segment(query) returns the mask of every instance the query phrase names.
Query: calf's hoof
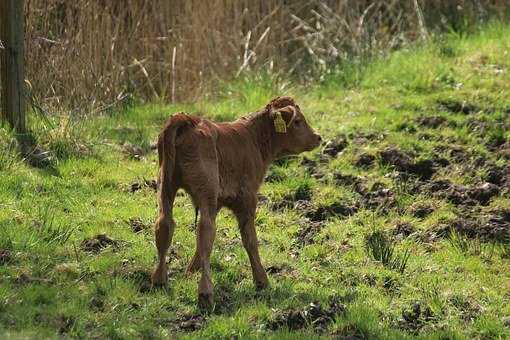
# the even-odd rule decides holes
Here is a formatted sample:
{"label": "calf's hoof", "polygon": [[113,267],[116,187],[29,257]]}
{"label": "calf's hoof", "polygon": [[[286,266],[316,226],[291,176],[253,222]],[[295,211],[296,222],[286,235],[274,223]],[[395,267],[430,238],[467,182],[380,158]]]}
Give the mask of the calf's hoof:
{"label": "calf's hoof", "polygon": [[153,286],[157,287],[158,286],[166,286],[168,279],[166,267],[162,268],[158,267],[154,271],[151,276],[151,281]]}
{"label": "calf's hoof", "polygon": [[269,282],[267,278],[265,280],[255,281],[255,286],[257,290],[263,290],[269,287]]}
{"label": "calf's hoof", "polygon": [[214,304],[213,294],[211,293],[199,293],[198,298],[198,304],[199,308],[208,311],[212,311]]}

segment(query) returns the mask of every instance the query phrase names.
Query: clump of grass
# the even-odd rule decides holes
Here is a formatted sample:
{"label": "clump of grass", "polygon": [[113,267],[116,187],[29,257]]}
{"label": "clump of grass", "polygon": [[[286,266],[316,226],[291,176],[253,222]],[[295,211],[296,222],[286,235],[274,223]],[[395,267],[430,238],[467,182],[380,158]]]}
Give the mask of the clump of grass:
{"label": "clump of grass", "polygon": [[68,116],[62,116],[59,118],[53,120],[54,125],[45,127],[41,132],[38,139],[42,148],[48,150],[52,157],[51,161],[65,160],[71,158],[79,158],[91,154],[90,148],[83,135],[84,130],[78,121],[73,120]]}
{"label": "clump of grass", "polygon": [[54,213],[48,206],[44,206],[38,209],[38,218],[36,222],[37,232],[40,239],[48,244],[63,244],[67,242],[75,229],[71,227],[66,226],[61,223],[56,222]]}
{"label": "clump of grass", "polygon": [[383,231],[376,231],[365,237],[365,247],[369,255],[374,259],[382,263],[386,267],[404,274],[410,255],[410,252],[408,248],[402,253],[398,253],[395,249],[395,244]]}
{"label": "clump of grass", "polygon": [[17,158],[14,156],[16,148],[16,141],[12,136],[8,134],[6,130],[0,129],[0,171],[6,171],[12,168],[16,162]]}
{"label": "clump of grass", "polygon": [[[471,246],[471,242],[465,237],[464,237],[454,230],[451,230],[448,239],[449,242],[454,249],[460,253],[465,254],[469,253]],[[478,242],[479,244],[479,239]]]}

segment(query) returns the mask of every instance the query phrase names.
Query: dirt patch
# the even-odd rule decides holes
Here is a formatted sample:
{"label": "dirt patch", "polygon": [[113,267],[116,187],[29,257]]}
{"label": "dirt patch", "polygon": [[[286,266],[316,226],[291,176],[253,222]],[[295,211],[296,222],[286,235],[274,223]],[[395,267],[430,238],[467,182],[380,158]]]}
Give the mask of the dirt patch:
{"label": "dirt patch", "polygon": [[365,208],[373,210],[374,209],[381,209],[384,213],[389,209],[394,207],[396,204],[396,198],[394,192],[387,188],[379,188],[377,185],[373,190],[368,192],[363,195],[361,199],[361,203]]}
{"label": "dirt patch", "polygon": [[490,202],[491,198],[499,194],[499,189],[496,185],[489,183],[484,183],[474,187],[468,187],[460,185],[456,185],[452,184],[446,192],[446,198],[451,202],[457,205],[475,205],[477,204],[486,205]]}
{"label": "dirt patch", "polygon": [[375,162],[376,158],[374,155],[367,153],[362,153],[358,158],[355,163],[356,166],[359,167],[364,168],[368,168],[372,166]]}
{"label": "dirt patch", "polygon": [[89,239],[86,239],[81,242],[81,250],[92,253],[98,253],[107,248],[111,247],[115,249],[119,246],[119,241],[114,240],[110,238],[105,234],[99,234]]}
{"label": "dirt patch", "polygon": [[192,332],[200,330],[204,326],[206,322],[205,316],[198,314],[188,314],[180,317],[175,323],[175,330],[179,331],[188,332]]}
{"label": "dirt patch", "polygon": [[510,187],[510,165],[507,165],[503,167],[494,166],[490,166],[484,179],[488,182],[501,187],[503,191],[508,191]]}
{"label": "dirt patch", "polygon": [[131,158],[137,160],[141,160],[146,154],[146,152],[142,147],[125,142],[122,146],[122,152]]}
{"label": "dirt patch", "polygon": [[499,156],[505,159],[510,159],[510,141],[501,141],[501,139],[499,143],[494,143],[497,145],[495,146],[489,147],[490,150],[494,152]]}
{"label": "dirt patch", "polygon": [[429,159],[424,159],[416,162],[413,165],[410,172],[411,173],[417,176],[418,178],[426,180],[430,179],[432,177],[436,170],[436,164],[433,160]]}
{"label": "dirt patch", "polygon": [[312,191],[310,186],[306,185],[302,185],[292,192],[286,195],[277,201],[271,202],[270,206],[272,210],[276,211],[280,211],[285,209],[296,208],[296,205],[302,205],[309,204],[305,202],[310,202],[312,198]]}
{"label": "dirt patch", "polygon": [[59,334],[63,335],[69,333],[74,326],[76,322],[76,318],[72,316],[60,315],[57,318],[56,323]]}
{"label": "dirt patch", "polygon": [[129,190],[129,192],[134,193],[144,188],[148,188],[151,189],[156,192],[157,190],[157,181],[155,180],[150,180],[144,179],[143,181],[139,182],[134,182],[130,185]]}
{"label": "dirt patch", "polygon": [[499,194],[499,187],[491,183],[486,182],[475,187],[467,189],[467,195],[482,205],[487,205],[491,199],[493,197]]}
{"label": "dirt patch", "polygon": [[392,233],[397,239],[403,239],[408,237],[415,232],[415,229],[412,224],[405,222],[401,222],[403,223],[398,223],[393,230]]}
{"label": "dirt patch", "polygon": [[340,202],[336,202],[328,205],[320,205],[312,209],[306,209],[300,210],[305,212],[304,216],[313,222],[321,222],[326,220],[331,217],[346,217],[354,214],[359,209],[353,205],[348,205]]}
{"label": "dirt patch", "polygon": [[257,193],[257,201],[259,206],[269,204],[270,201],[268,197],[264,195],[259,193],[258,195]]}
{"label": "dirt patch", "polygon": [[280,182],[284,180],[285,180],[286,176],[284,172],[281,168],[277,167],[270,167],[265,177],[265,182],[272,183]]}
{"label": "dirt patch", "polygon": [[328,325],[332,323],[336,316],[343,314],[346,310],[345,305],[341,304],[337,298],[331,298],[328,307],[324,307],[318,302],[313,302],[304,308],[289,310],[277,313],[267,324],[267,328],[273,331],[283,328],[287,328],[290,330],[298,330],[307,327],[313,327],[314,331],[321,333],[327,329]]}
{"label": "dirt patch", "polygon": [[434,230],[425,235],[430,241],[438,238],[449,238],[453,231],[470,239],[480,239],[484,241],[491,241],[505,243],[510,242],[510,210],[500,210],[478,218],[474,217],[458,218],[452,221],[440,223]]}
{"label": "dirt patch", "polygon": [[402,171],[409,171],[412,167],[413,163],[413,159],[411,155],[405,152],[404,152],[397,148],[393,147],[388,147],[379,153],[381,160],[382,164],[394,166],[397,170]]}
{"label": "dirt patch", "polygon": [[482,306],[475,301],[466,297],[457,295],[452,295],[447,301],[457,308],[459,316],[462,320],[466,322],[470,322],[474,321],[478,317],[479,317],[484,310]]}
{"label": "dirt patch", "polygon": [[435,319],[432,310],[427,306],[422,306],[419,302],[415,302],[411,308],[403,311],[401,317],[398,322],[400,328],[406,330],[416,333],[426,324],[431,322]]}
{"label": "dirt patch", "polygon": [[445,117],[439,116],[421,116],[417,118],[416,117],[415,122],[420,126],[429,128],[433,128],[435,129],[447,123],[448,121]]}
{"label": "dirt patch", "polygon": [[322,171],[318,165],[317,161],[304,157],[300,164],[305,168],[308,174],[312,177],[317,179],[321,179],[325,177],[325,173]]}
{"label": "dirt patch", "polygon": [[4,249],[0,249],[0,265],[4,265],[10,263],[13,259],[12,255],[10,250]]}
{"label": "dirt patch", "polygon": [[487,182],[470,187],[461,185],[453,184],[447,180],[439,180],[424,184],[424,188],[431,193],[441,198],[444,198],[456,205],[463,205],[472,206],[477,204],[484,205],[488,205],[491,199],[500,193],[499,187],[497,185]]}
{"label": "dirt patch", "polygon": [[474,133],[480,136],[484,135],[488,132],[494,128],[494,124],[485,120],[474,118],[469,118],[465,124],[465,125],[469,130],[472,133]]}
{"label": "dirt patch", "polygon": [[26,273],[20,273],[19,276],[14,279],[14,283],[18,285],[24,285],[36,283],[37,284],[44,284],[51,283],[51,280],[43,278],[35,277],[32,276]]}
{"label": "dirt patch", "polygon": [[362,194],[362,193],[366,192],[366,188],[363,183],[363,179],[361,177],[357,176],[349,175],[345,175],[339,172],[335,172],[333,176],[334,181],[336,185],[347,186],[352,186],[354,190],[358,193]]}
{"label": "dirt patch", "polygon": [[424,218],[431,214],[434,210],[434,209],[431,205],[420,203],[416,203],[418,204],[413,204],[410,208],[410,213],[415,217],[420,218]]}
{"label": "dirt patch", "polygon": [[285,198],[282,199],[277,201],[272,201],[269,206],[273,211],[281,211],[285,209],[290,209],[294,207],[295,202],[292,200]]}
{"label": "dirt patch", "polygon": [[325,223],[320,221],[303,221],[300,225],[300,227],[296,234],[294,238],[294,242],[296,246],[301,247],[315,243],[315,238],[325,226]]}
{"label": "dirt patch", "polygon": [[440,109],[451,113],[458,114],[470,114],[475,113],[481,111],[480,107],[466,101],[448,100],[441,100],[437,102]]}
{"label": "dirt patch", "polygon": [[140,293],[149,293],[152,289],[152,284],[150,274],[147,270],[140,268],[133,268],[121,274],[122,278],[132,281],[135,285],[137,289]]}
{"label": "dirt patch", "polygon": [[346,148],[348,145],[347,137],[344,135],[340,135],[326,143],[322,152],[327,155],[334,157]]}
{"label": "dirt patch", "polygon": [[151,229],[151,226],[143,221],[141,218],[137,217],[134,217],[129,219],[128,223],[134,233],[139,233]]}
{"label": "dirt patch", "polygon": [[266,273],[271,275],[278,276],[287,276],[291,274],[295,271],[290,265],[286,264],[282,264],[280,265],[273,265],[266,268]]}
{"label": "dirt patch", "polygon": [[404,173],[415,176],[423,180],[429,180],[435,172],[438,164],[434,160],[428,159],[423,159],[415,162],[411,154],[394,147],[388,147],[379,153],[382,165],[391,165],[397,170]]}
{"label": "dirt patch", "polygon": [[366,144],[370,142],[379,142],[385,139],[386,137],[387,136],[383,133],[367,132],[358,132],[354,133],[350,133],[348,136],[352,141],[354,143],[360,145]]}

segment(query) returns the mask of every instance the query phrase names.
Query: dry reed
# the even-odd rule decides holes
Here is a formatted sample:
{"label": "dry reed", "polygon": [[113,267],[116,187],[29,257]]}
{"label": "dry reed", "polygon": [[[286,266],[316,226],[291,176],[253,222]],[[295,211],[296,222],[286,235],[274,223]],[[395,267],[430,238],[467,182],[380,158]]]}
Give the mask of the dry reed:
{"label": "dry reed", "polygon": [[170,101],[191,100],[208,90],[206,86],[220,79],[229,79],[249,70],[270,68],[298,75],[302,79],[315,76],[340,61],[356,57],[369,57],[427,36],[429,32],[450,27],[459,28],[467,22],[474,24],[486,20],[491,15],[502,15],[510,10],[506,0],[418,0],[414,1],[384,0],[335,0],[318,1],[297,0],[293,1],[277,0],[131,0],[117,1],[95,0],[26,0],[26,59],[28,83],[32,93],[44,107],[61,108],[78,112],[100,112],[103,105],[122,101],[130,96],[145,100],[161,99]]}

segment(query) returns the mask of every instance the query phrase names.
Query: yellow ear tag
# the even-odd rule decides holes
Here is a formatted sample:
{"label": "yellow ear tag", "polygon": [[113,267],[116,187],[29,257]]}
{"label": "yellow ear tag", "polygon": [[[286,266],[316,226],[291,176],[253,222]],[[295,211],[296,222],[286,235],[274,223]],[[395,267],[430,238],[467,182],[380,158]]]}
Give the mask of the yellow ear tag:
{"label": "yellow ear tag", "polygon": [[278,133],[286,133],[286,123],[283,118],[280,112],[276,112],[275,114],[274,123],[275,131]]}

